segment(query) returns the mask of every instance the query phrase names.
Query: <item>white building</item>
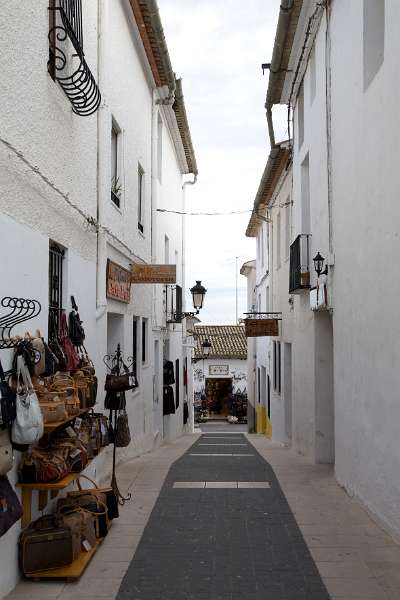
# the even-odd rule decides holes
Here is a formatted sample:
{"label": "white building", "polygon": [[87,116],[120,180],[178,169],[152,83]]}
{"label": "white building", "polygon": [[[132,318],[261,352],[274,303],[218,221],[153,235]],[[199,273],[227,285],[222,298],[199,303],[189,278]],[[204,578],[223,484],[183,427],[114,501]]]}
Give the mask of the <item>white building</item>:
{"label": "white building", "polygon": [[[266,105],[273,153],[283,146],[275,143],[271,108],[278,103],[290,106],[291,164],[284,180],[274,182],[261,213],[272,221],[268,227],[277,242],[280,221],[281,260],[288,247],[284,243],[282,209],[279,222],[277,206],[290,206],[289,222],[291,247],[290,278],[281,280],[276,260],[270,270],[273,292],[271,310],[281,311],[283,320],[279,338],[271,338],[269,344],[281,340],[282,383],[281,390],[284,405],[291,408],[292,433],[287,436],[295,449],[316,462],[334,462],[337,479],[351,495],[357,497],[383,526],[397,535],[400,531],[398,500],[400,451],[396,442],[396,426],[400,410],[397,403],[399,344],[393,317],[400,284],[387,273],[400,248],[397,227],[399,207],[396,201],[398,152],[392,120],[399,86],[395,73],[397,69],[399,8],[394,0],[348,2],[336,0],[327,4],[296,0],[282,3],[272,61]],[[317,306],[317,276],[312,259],[320,252],[328,273],[320,276]],[[282,416],[272,414],[272,436],[284,442]],[[256,201],[251,235],[260,235],[261,223],[256,221],[258,206]],[[290,300],[294,312],[285,315]]]}
{"label": "white building", "polygon": [[[127,449],[118,451],[118,460],[150,450],[164,440],[178,437],[184,429],[183,405],[190,397],[190,388],[184,385],[183,368],[191,369],[191,349],[186,347],[185,324],[169,324],[170,319],[165,284],[128,284],[130,264],[169,263],[177,265],[177,286],[184,287],[184,227],[182,215],[157,213],[157,208],[181,211],[184,206],[184,174],[198,175],[180,83],[174,76],[155,1],[96,1],[82,3],[82,27],[77,19],[65,42],[52,45],[54,24],[66,28],[60,7],[68,5],[68,0],[56,0],[56,11],[48,11],[48,0],[9,4],[3,9],[0,30],[1,97],[0,130],[0,262],[1,298],[8,296],[37,299],[42,310],[35,319],[22,325],[16,332],[39,331],[47,338],[50,303],[69,312],[73,294],[85,325],[87,350],[94,362],[99,380],[98,409],[103,408],[105,367],[102,356],[115,352],[118,343],[126,356],[134,356],[139,387],[126,395],[132,442]],[[19,578],[17,553],[20,528],[18,523],[0,539],[0,598],[12,589]],[[175,390],[182,402],[174,415],[163,416],[162,389],[163,357],[169,357],[179,369]],[[109,478],[109,448],[92,462],[87,472],[97,479]],[[75,78],[64,82],[64,92],[57,78],[68,75],[78,66],[85,74],[85,89],[80,90]],[[117,291],[110,288],[109,263],[126,280]],[[0,358],[5,369],[9,367],[13,352],[0,349]],[[37,498],[34,493],[32,518],[38,517]],[[17,480],[17,468],[8,475],[14,485]],[[21,38],[21,22],[25,24]],[[61,58],[65,54],[65,70]]]}
{"label": "white building", "polygon": [[[202,408],[202,403],[206,404],[210,419],[224,419],[235,412],[232,408],[232,401],[237,399],[242,411],[242,405],[247,405],[247,388],[248,384],[247,363],[247,350],[246,339],[243,325],[196,325],[194,329],[194,336],[196,343],[193,359],[194,399],[198,409]],[[208,354],[204,350],[208,345]]]}

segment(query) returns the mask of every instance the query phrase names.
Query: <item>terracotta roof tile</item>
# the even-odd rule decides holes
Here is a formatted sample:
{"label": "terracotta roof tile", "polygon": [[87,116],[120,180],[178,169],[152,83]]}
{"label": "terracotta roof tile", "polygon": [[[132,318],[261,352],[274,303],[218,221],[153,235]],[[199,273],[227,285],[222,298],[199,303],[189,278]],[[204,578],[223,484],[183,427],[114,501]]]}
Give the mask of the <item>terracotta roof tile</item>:
{"label": "terracotta roof tile", "polygon": [[195,340],[196,344],[195,353],[195,357],[201,357],[203,353],[202,348],[202,344],[207,337],[211,345],[211,350],[208,358],[226,358],[247,359],[247,342],[245,334],[244,326],[240,325],[216,325],[212,326],[202,325],[196,325],[194,329],[195,333]]}

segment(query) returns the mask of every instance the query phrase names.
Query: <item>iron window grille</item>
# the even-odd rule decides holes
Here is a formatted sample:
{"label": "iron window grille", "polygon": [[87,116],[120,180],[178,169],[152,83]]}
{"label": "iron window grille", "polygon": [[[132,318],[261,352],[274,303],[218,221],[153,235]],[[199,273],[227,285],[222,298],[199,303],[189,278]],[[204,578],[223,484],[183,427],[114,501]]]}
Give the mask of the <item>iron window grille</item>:
{"label": "iron window grille", "polygon": [[172,323],[177,324],[182,322],[183,317],[182,286],[177,285],[175,286],[167,286],[166,291],[166,317],[167,323]]}
{"label": "iron window grille", "polygon": [[310,290],[310,234],[299,234],[290,247],[290,259],[289,282],[289,293],[300,293],[304,290]]}
{"label": "iron window grille", "polygon": [[50,243],[49,250],[49,328],[49,332],[55,327],[58,332],[60,315],[63,309],[62,305],[63,295],[63,263],[65,254],[64,250],[54,243]]}
{"label": "iron window grille", "polygon": [[[82,116],[89,116],[98,110],[101,100],[101,95],[93,75],[85,59],[83,48],[82,0],[49,0],[49,50],[48,71],[52,78],[57,81],[68,98],[72,105],[73,113]],[[68,58],[72,53],[72,61]]]}

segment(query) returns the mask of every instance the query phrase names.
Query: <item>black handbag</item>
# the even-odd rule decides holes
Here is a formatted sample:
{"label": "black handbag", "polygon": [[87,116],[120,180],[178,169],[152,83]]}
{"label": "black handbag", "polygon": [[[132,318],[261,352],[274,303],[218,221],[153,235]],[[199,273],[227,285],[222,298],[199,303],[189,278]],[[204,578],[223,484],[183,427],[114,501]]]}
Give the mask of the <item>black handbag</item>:
{"label": "black handbag", "polygon": [[22,516],[22,507],[16,494],[8,480],[7,476],[2,476],[0,479],[0,537],[4,535]]}
{"label": "black handbag", "polygon": [[11,389],[6,380],[1,362],[0,363],[0,428],[4,429],[11,426],[16,417],[16,396],[15,392]]}
{"label": "black handbag", "polygon": [[128,416],[125,409],[118,415],[116,424],[115,439],[115,447],[126,447],[130,444],[131,440],[131,436],[129,427]]}
{"label": "black handbag", "polygon": [[73,345],[79,347],[83,345],[85,338],[85,332],[81,321],[78,313],[74,310],[69,313],[69,335]]}

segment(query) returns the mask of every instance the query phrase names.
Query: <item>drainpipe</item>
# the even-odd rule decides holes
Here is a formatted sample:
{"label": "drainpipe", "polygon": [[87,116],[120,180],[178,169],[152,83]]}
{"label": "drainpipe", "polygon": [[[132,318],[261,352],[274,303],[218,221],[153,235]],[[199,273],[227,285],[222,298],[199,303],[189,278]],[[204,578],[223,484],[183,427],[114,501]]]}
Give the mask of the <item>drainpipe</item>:
{"label": "drainpipe", "polygon": [[268,88],[265,105],[268,127],[271,148],[275,147],[275,139],[272,115],[272,107],[274,103],[274,90],[280,71],[280,66],[284,48],[284,44],[288,28],[290,18],[290,14],[294,4],[294,0],[281,0],[280,10],[272,58],[270,66],[270,71]]}
{"label": "drainpipe", "polygon": [[105,142],[108,138],[107,136],[108,112],[105,100],[107,91],[106,68],[106,25],[108,12],[107,7],[107,2],[104,0],[99,0],[98,5],[98,75],[99,88],[102,90],[102,102],[97,114],[97,221],[98,225],[97,234],[97,254],[96,277],[96,320],[100,320],[104,315],[107,309],[106,290],[106,275],[105,271],[106,257],[106,241],[104,232],[102,228],[104,223],[105,201],[105,196],[109,187],[107,183],[107,156]]}

